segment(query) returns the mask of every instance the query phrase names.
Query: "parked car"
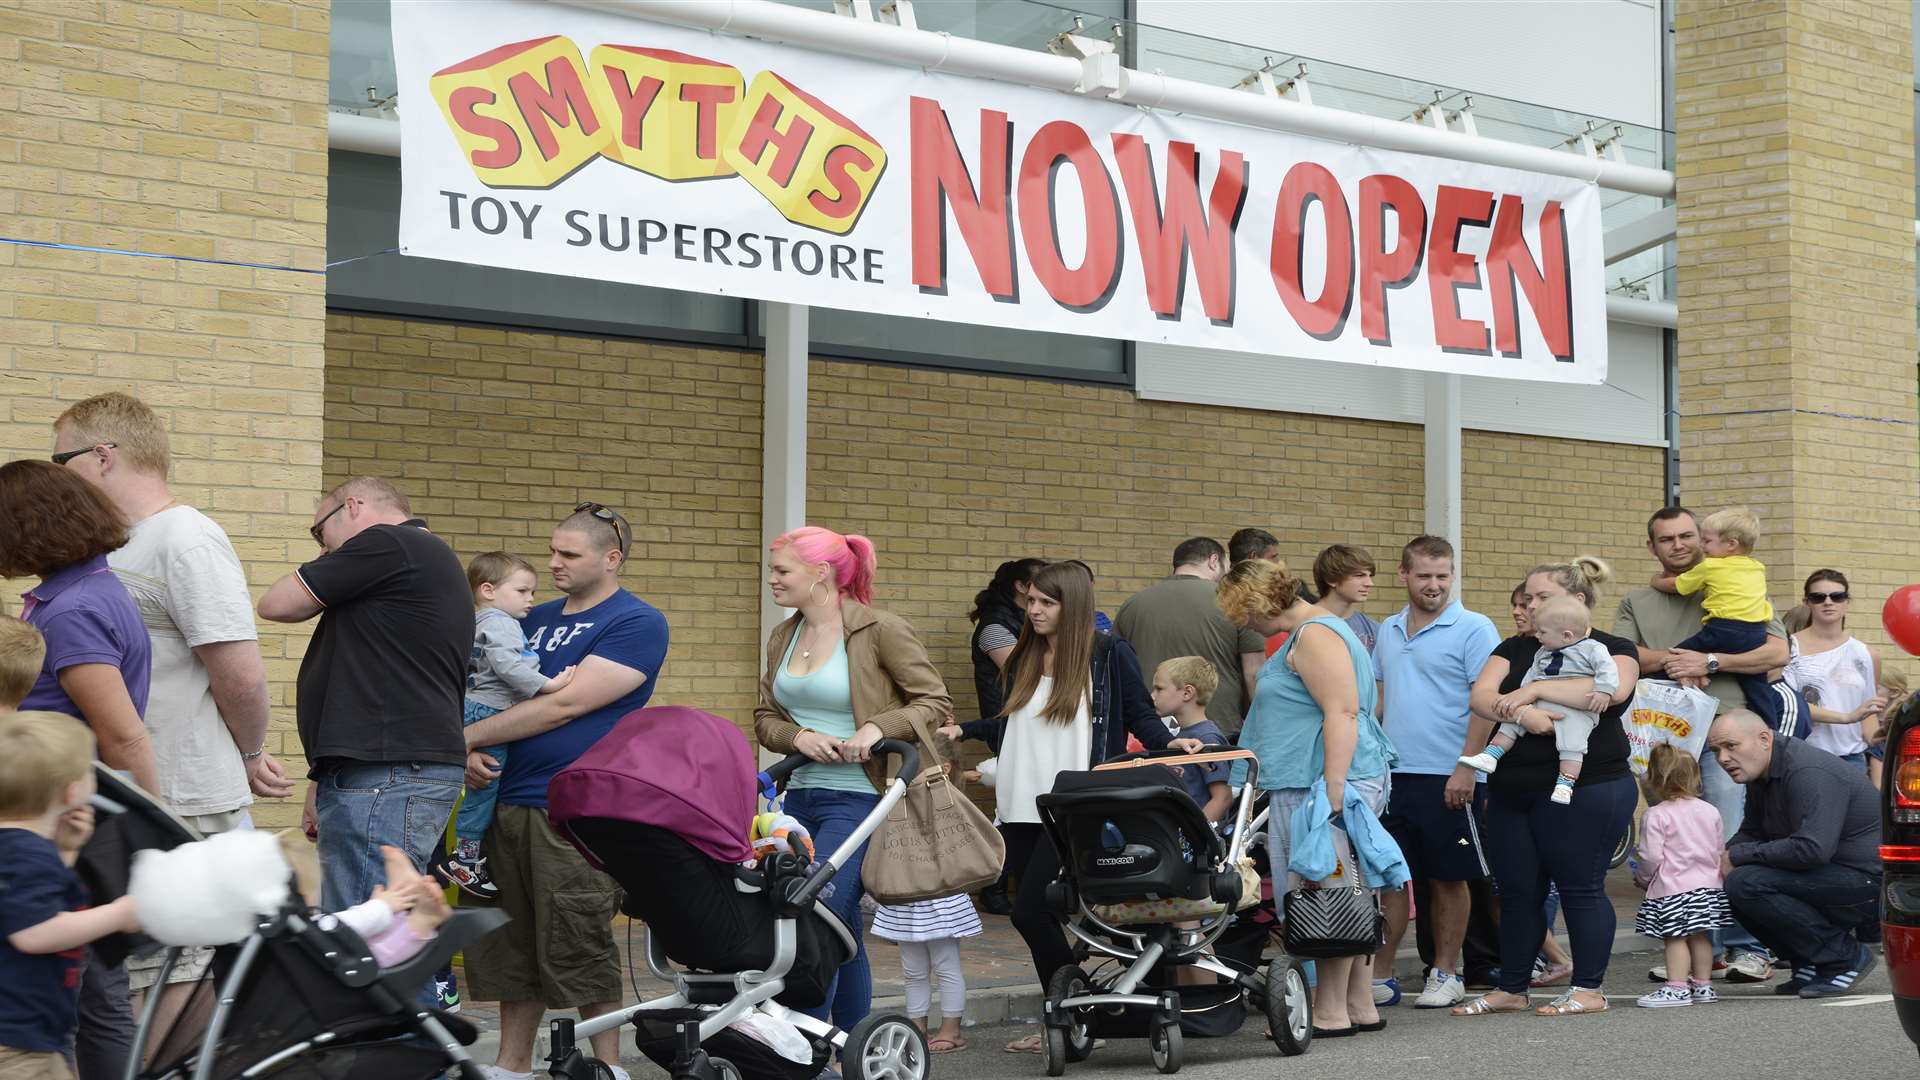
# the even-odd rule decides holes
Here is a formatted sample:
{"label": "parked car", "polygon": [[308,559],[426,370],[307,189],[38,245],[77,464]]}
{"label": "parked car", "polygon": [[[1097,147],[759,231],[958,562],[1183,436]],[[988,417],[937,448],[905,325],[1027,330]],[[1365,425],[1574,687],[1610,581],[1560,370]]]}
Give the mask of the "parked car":
{"label": "parked car", "polygon": [[1912,697],[1890,720],[1882,787],[1882,857],[1884,876],[1882,915],[1884,953],[1897,1013],[1906,1035],[1920,1047],[1920,710]]}

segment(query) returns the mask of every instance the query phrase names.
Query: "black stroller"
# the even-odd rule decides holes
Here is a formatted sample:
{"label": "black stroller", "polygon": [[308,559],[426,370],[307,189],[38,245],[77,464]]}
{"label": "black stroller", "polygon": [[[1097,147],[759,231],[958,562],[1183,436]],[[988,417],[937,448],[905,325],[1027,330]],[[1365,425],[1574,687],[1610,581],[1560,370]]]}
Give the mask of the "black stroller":
{"label": "black stroller", "polygon": [[[1153,1062],[1162,1073],[1177,1073],[1182,1059],[1182,991],[1222,992],[1220,987],[1180,987],[1172,974],[1178,966],[1198,968],[1225,980],[1228,995],[1243,996],[1265,1014],[1278,1048],[1285,1056],[1306,1053],[1311,1040],[1311,994],[1300,962],[1282,954],[1261,971],[1227,962],[1213,949],[1241,912],[1260,903],[1259,886],[1248,857],[1257,764],[1251,751],[1237,749],[1191,755],[1178,751],[1128,755],[1086,772],[1059,774],[1053,792],[1037,797],[1041,819],[1062,859],[1062,876],[1048,887],[1048,901],[1084,952],[1114,958],[1124,967],[1097,981],[1078,965],[1058,970],[1046,988],[1044,1048],[1048,1075],[1057,1076],[1092,1052],[1094,1038],[1149,1038]],[[1225,843],[1163,765],[1245,760],[1249,773],[1237,801],[1231,841]],[[1255,958],[1268,935],[1257,928],[1253,935]]]}
{"label": "black stroller", "polygon": [[[813,1080],[839,1049],[845,1080],[926,1080],[930,1070],[926,1037],[908,1017],[897,1013],[872,1013],[847,1033],[795,1010],[823,1003],[835,973],[854,953],[855,941],[845,924],[818,899],[853,853],[878,829],[919,771],[918,752],[908,743],[883,738],[873,753],[898,755],[896,775],[873,811],[840,847],[811,868],[800,855],[768,856],[758,868],[719,861],[665,827],[605,816],[643,796],[636,779],[629,792],[617,770],[602,769],[604,808],[587,815],[555,815],[556,826],[622,885],[626,912],[647,925],[647,962],[654,973],[676,987],[671,995],[582,1022],[555,1020],[550,1035],[549,1075],[567,1080],[605,1080],[611,1073],[579,1048],[580,1039],[633,1022],[640,1050],[678,1080]],[[730,1026],[757,1013],[791,1025],[807,1038],[813,1057],[796,1062]],[[636,726],[630,738],[684,738],[686,720],[676,731],[663,725]],[[795,753],[764,772],[763,779],[778,782],[810,759]]]}
{"label": "black stroller", "polygon": [[[245,941],[216,949],[209,971],[143,1071],[136,1053],[125,1075],[130,1080],[236,1080],[241,1077],[283,1080],[409,1080],[455,1075],[480,1080],[485,1076],[464,1049],[476,1040],[474,1028],[457,1018],[416,1006],[417,991],[461,947],[505,922],[505,916],[493,911],[458,912],[442,926],[434,942],[402,967],[383,971],[375,965],[364,942],[345,926],[326,931],[296,896],[282,911],[264,919]],[[202,838],[139,787],[98,765],[97,838],[84,853],[80,870],[99,899],[123,893],[134,852],[147,849],[167,850]],[[161,997],[150,993],[134,1046],[146,1046]],[[168,948],[156,985],[163,985],[182,950]],[[136,946],[135,941],[110,939],[101,944],[110,956]]]}

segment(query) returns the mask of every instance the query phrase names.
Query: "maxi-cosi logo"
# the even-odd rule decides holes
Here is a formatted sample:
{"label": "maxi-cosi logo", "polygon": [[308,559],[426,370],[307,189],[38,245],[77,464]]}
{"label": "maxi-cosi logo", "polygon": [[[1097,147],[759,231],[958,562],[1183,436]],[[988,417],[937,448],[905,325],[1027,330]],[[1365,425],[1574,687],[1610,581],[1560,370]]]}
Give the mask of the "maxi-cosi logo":
{"label": "maxi-cosi logo", "polygon": [[477,179],[491,188],[551,188],[596,158],[605,157],[662,180],[680,182],[740,176],[792,223],[842,235],[853,229],[886,168],[886,150],[852,121],[772,71],[762,71],[748,84],[739,68],[677,51],[613,44],[596,45],[585,63],[576,44],[562,35],[504,45],[438,71],[429,86]]}

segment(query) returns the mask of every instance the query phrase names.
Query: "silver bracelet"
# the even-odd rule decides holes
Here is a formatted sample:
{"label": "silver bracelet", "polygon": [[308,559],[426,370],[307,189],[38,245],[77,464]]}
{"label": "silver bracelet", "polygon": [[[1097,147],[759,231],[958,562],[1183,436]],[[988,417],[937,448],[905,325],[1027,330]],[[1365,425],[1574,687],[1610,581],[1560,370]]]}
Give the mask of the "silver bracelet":
{"label": "silver bracelet", "polygon": [[243,761],[251,761],[260,758],[265,752],[264,748],[248,752],[243,752],[242,757]]}

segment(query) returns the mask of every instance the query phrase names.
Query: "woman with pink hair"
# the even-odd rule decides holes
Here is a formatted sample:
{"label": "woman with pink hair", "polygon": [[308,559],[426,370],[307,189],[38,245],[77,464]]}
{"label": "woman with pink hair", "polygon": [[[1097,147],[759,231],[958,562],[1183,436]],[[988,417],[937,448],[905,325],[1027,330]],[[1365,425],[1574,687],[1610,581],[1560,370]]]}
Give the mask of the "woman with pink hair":
{"label": "woman with pink hair", "polygon": [[[769,638],[754,727],[760,746],[777,753],[802,752],[813,762],[794,771],[787,789],[784,808],[810,830],[818,851],[833,851],[877,804],[890,775],[883,760],[874,759],[871,747],[883,737],[918,743],[915,720],[926,731],[951,722],[952,706],[947,689],[908,622],[871,606],[876,556],[869,539],[810,526],[791,531],[770,543],[768,584],[775,604],[797,610]],[[826,901],[861,941],[854,957],[841,967],[825,1006],[809,1011],[846,1031],[868,1015],[872,983],[858,909],[864,845],[838,873],[835,889]]]}

